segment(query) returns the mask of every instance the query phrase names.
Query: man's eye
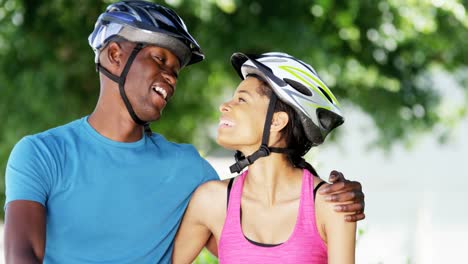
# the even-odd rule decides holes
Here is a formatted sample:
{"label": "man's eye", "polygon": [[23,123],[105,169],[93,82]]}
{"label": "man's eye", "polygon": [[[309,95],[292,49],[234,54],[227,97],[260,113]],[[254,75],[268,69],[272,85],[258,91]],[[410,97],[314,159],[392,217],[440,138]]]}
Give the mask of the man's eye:
{"label": "man's eye", "polygon": [[241,102],[246,102],[245,99],[244,99],[241,97],[239,97],[238,101]]}
{"label": "man's eye", "polygon": [[154,59],[161,62],[164,62],[164,58],[163,58],[159,56],[153,56]]}

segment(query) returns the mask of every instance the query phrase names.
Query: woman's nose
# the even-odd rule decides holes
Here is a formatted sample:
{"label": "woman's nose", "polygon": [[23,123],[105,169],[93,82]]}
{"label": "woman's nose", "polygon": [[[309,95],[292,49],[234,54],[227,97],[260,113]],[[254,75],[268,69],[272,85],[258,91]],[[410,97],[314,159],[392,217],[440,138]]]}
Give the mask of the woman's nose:
{"label": "woman's nose", "polygon": [[219,107],[219,111],[221,112],[225,112],[229,111],[229,107],[228,102],[226,102],[222,103]]}

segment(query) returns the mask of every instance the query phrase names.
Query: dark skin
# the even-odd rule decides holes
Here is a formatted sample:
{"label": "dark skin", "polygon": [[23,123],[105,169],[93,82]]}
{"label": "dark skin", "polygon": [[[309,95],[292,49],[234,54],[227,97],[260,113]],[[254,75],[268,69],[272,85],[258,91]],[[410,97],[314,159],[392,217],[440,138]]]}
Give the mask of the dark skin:
{"label": "dark skin", "polygon": [[[143,119],[153,121],[159,119],[162,111],[168,101],[174,95],[180,65],[177,57],[168,50],[154,46],[147,46],[139,52],[132,65],[127,77],[125,88],[128,97],[137,114]],[[30,264],[43,262],[46,237],[46,209],[41,203],[30,201],[19,200],[8,203],[5,213],[4,239],[6,264]],[[119,94],[118,85],[101,74],[100,79],[101,89],[99,99],[94,112],[90,116],[88,121],[99,133],[113,140],[123,142],[133,142],[139,140],[143,135],[142,127],[132,120]],[[115,75],[119,76],[135,44],[126,42],[120,43],[111,42],[101,53],[100,60],[102,65]],[[151,89],[155,85],[166,90],[167,96],[165,100]]]}
{"label": "dark skin", "polygon": [[345,220],[349,222],[354,222],[365,219],[364,209],[365,207],[364,194],[362,191],[362,187],[360,183],[356,181],[350,181],[344,178],[343,173],[334,170],[330,173],[329,182],[334,184],[320,189],[319,192],[322,194],[326,194],[330,195],[325,200],[336,203],[339,203],[347,201],[353,201],[353,203],[344,205],[336,205],[335,210],[339,212],[356,212],[355,214],[349,215],[345,217]]}
{"label": "dark skin", "polygon": [[[180,68],[180,64],[176,56],[168,50],[155,46],[147,46],[138,53],[127,76],[125,90],[136,113],[142,119],[150,121],[158,120],[165,105],[174,94],[178,75]],[[8,203],[5,213],[5,228],[4,239],[6,264],[20,264],[43,263],[46,237],[46,209],[41,203],[30,201],[19,200]],[[134,122],[130,116],[119,94],[118,85],[100,73],[100,95],[95,110],[89,117],[88,121],[94,129],[107,138],[121,142],[133,142],[141,139],[143,134],[142,127]],[[341,173],[333,171],[330,178],[330,182],[339,182],[321,191],[330,195],[332,202],[354,201],[354,203],[338,206],[337,210],[345,212],[357,212],[347,217],[345,221],[358,221],[364,219],[364,196],[360,183],[346,180]],[[135,44],[126,42],[117,43],[112,42],[101,52],[100,63],[112,73],[119,76]],[[168,95],[165,99],[152,90],[154,85],[164,89]],[[217,254],[216,244],[208,242],[207,246],[213,253]],[[331,178],[334,174],[337,178]]]}
{"label": "dark skin", "polygon": [[[140,51],[134,61],[128,73],[125,86],[126,93],[135,112],[142,120],[155,121],[159,119],[166,104],[175,93],[178,73],[180,70],[180,65],[177,57],[168,50],[154,46],[147,46]],[[91,125],[104,136],[116,141],[125,142],[131,142],[139,140],[142,136],[142,127],[134,122],[127,110],[120,96],[118,85],[101,74],[101,90],[98,103],[95,110],[90,116],[88,120]],[[124,68],[129,55],[132,51],[135,44],[127,42],[123,42],[119,43],[111,42],[105,50],[101,52],[100,61],[109,71],[115,75],[119,76]],[[167,92],[167,96],[166,100],[157,95],[152,88],[153,84],[163,89]]]}
{"label": "dark skin", "polygon": [[42,263],[44,255],[45,243],[46,219],[46,209],[39,203],[30,201],[18,200],[9,203],[5,211],[4,240],[5,263],[19,264]]}

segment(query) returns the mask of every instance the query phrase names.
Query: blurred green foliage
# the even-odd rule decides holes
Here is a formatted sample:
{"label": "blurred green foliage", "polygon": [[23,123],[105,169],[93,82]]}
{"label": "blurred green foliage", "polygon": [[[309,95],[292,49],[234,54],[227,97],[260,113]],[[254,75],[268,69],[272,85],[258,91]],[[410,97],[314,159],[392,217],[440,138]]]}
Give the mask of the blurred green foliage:
{"label": "blurred green foliage", "polygon": [[216,264],[218,263],[218,259],[215,257],[206,249],[206,248],[202,250],[202,252],[198,255],[197,259],[192,263],[195,264]]}
{"label": "blurred green foliage", "polygon": [[[466,107],[453,111],[451,116],[442,116],[440,109],[440,89],[434,89],[432,74],[435,69],[450,73],[465,90],[468,85],[467,69],[468,55],[468,17],[466,13],[467,0],[392,0],[386,1],[364,0],[359,1],[317,0],[273,1],[269,0],[167,0],[161,3],[173,8],[183,17],[191,32],[198,40],[206,55],[206,61],[184,70],[179,79],[177,94],[165,110],[162,119],[153,125],[153,129],[174,141],[193,142],[199,147],[208,148],[210,143],[206,125],[216,117],[218,103],[226,89],[234,89],[238,80],[229,63],[229,56],[236,51],[253,52],[284,51],[304,60],[314,66],[342,102],[349,102],[371,116],[380,132],[377,145],[388,147],[397,140],[408,141],[424,131],[429,131],[438,123],[450,125],[466,114]],[[98,95],[99,85],[93,62],[93,53],[87,42],[87,37],[92,30],[96,19],[110,1],[83,0],[79,1],[51,0],[47,1],[25,0],[0,0],[0,148],[0,179],[4,176],[6,160],[13,146],[21,137],[63,124],[92,112]],[[5,188],[0,180],[0,194]]]}

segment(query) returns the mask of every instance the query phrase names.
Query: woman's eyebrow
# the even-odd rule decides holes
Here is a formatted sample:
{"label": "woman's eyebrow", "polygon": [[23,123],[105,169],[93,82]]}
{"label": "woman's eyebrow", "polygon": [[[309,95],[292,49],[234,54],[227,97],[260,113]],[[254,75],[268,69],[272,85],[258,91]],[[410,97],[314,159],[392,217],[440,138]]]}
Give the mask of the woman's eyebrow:
{"label": "woman's eyebrow", "polygon": [[237,93],[244,93],[250,96],[252,96],[250,92],[246,90],[238,90]]}

